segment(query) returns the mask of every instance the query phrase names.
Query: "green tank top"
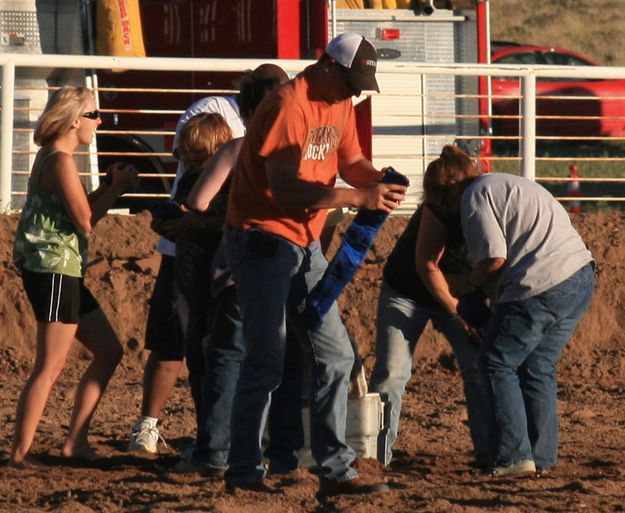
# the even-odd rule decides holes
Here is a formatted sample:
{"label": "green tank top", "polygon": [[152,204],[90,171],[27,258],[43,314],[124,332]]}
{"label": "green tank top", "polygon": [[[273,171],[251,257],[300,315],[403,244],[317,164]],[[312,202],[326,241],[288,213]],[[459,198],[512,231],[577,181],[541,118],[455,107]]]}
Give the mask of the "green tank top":
{"label": "green tank top", "polygon": [[41,174],[49,157],[59,150],[47,155],[33,170],[33,175],[29,182],[26,202],[22,210],[16,233],[13,250],[13,260],[18,269],[25,269],[33,272],[61,274],[74,277],[83,277],[86,268],[88,244],[86,236],[78,230],[65,210],[60,197],[54,192],[43,188],[39,185]]}

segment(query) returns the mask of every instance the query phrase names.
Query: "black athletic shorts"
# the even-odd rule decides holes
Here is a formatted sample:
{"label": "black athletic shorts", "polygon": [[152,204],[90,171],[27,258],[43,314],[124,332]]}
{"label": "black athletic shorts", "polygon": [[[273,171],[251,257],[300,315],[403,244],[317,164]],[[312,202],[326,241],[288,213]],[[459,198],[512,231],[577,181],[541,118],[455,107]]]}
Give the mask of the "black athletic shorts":
{"label": "black athletic shorts", "polygon": [[80,317],[99,308],[99,304],[83,283],[83,279],[54,273],[44,273],[22,270],[22,281],[29,300],[32,306],[37,322],[59,322],[67,324],[78,324]]}
{"label": "black athletic shorts", "polygon": [[176,285],[175,274],[175,258],[163,254],[150,303],[147,322],[145,340],[145,348],[156,353],[161,360],[183,360],[184,356],[185,324],[181,321],[188,318],[188,308]]}

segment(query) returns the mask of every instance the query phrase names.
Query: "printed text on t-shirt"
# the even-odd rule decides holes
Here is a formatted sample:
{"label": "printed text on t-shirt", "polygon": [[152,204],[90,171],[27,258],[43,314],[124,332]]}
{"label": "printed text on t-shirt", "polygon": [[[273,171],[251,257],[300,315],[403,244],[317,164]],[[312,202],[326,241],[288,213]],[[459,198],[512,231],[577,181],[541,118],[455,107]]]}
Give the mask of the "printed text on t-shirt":
{"label": "printed text on t-shirt", "polygon": [[309,131],[307,146],[303,156],[303,160],[317,160],[321,161],[326,159],[328,155],[336,151],[338,138],[336,132],[336,128],[333,126],[326,126],[313,129]]}

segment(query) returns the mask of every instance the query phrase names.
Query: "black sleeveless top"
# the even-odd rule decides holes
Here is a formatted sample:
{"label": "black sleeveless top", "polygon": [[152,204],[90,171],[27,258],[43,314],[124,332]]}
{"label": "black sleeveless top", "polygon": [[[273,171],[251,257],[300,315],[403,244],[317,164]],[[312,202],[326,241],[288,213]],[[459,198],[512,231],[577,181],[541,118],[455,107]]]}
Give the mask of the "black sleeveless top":
{"label": "black sleeveless top", "polygon": [[467,274],[471,268],[461,227],[459,213],[454,214],[433,204],[426,205],[420,205],[411,218],[406,228],[398,240],[388,259],[383,271],[383,275],[389,285],[401,294],[424,306],[431,307],[441,307],[439,302],[431,295],[426,286],[416,272],[415,259],[415,250],[423,208],[427,207],[446,228],[448,233],[448,237],[445,251],[439,265],[444,274]]}

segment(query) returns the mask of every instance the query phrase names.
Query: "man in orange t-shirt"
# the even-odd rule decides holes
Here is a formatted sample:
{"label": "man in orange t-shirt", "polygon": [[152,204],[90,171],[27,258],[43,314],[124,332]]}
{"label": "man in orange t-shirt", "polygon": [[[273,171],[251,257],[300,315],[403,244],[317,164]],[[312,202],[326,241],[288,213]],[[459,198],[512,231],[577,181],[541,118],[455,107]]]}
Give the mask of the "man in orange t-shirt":
{"label": "man in orange t-shirt", "polygon": [[[266,98],[258,107],[249,125],[238,161],[233,170],[227,215],[226,256],[234,275],[242,316],[247,355],[239,379],[232,420],[232,439],[226,480],[229,488],[265,489],[260,442],[271,393],[280,385],[286,346],[286,317],[311,362],[311,449],[320,469],[320,490],[323,494],[388,492],[386,484],[366,484],[351,466],[356,454],[345,442],[345,432],[348,382],[354,355],[335,303],[317,331],[306,330],[300,315],[307,295],[322,276],[327,265],[318,242],[329,208],[358,207],[389,212],[405,197],[405,186],[378,183],[384,174],[363,157],[358,141],[351,98],[366,90],[379,90],[375,76],[377,57],[374,47],[359,34],[345,33],[332,40],[319,60]],[[353,188],[334,187],[337,174]]]}

